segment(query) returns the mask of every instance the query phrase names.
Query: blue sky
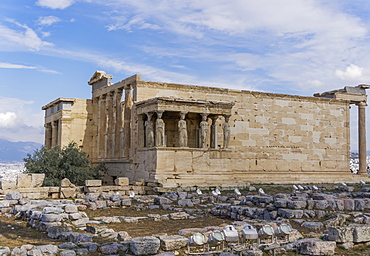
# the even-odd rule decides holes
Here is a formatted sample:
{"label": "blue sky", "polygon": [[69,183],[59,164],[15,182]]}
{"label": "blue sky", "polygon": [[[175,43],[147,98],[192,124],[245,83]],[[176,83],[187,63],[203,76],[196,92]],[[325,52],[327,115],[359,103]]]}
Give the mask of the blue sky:
{"label": "blue sky", "polygon": [[[313,93],[342,88],[347,85],[370,84],[370,46],[369,42],[370,20],[370,2],[365,0],[316,1],[312,0],[160,0],[154,1],[144,0],[0,0],[0,137],[13,141],[33,141],[43,143],[43,117],[42,106],[59,97],[91,98],[91,88],[86,83],[96,70],[103,70],[112,75],[114,83],[134,74],[141,74],[145,80],[191,84],[312,96]],[[352,107],[351,147],[356,150],[357,107]],[[370,149],[370,136],[367,143]]]}

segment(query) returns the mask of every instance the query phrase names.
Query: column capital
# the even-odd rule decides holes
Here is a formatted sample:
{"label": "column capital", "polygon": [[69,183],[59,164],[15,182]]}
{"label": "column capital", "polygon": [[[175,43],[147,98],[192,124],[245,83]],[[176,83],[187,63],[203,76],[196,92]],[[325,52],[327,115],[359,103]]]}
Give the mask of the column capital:
{"label": "column capital", "polygon": [[206,121],[209,114],[207,113],[201,113],[202,119],[204,121]]}
{"label": "column capital", "polygon": [[217,120],[219,116],[217,115],[213,115],[210,117],[212,121],[212,125],[215,125]]}
{"label": "column capital", "polygon": [[367,103],[367,102],[362,101],[358,103],[357,106],[360,107],[364,107],[368,106]]}
{"label": "column capital", "polygon": [[181,111],[180,114],[180,119],[185,119],[186,116],[188,112],[184,111]]}
{"label": "column capital", "polygon": [[116,93],[122,93],[124,89],[121,87],[122,88],[118,88],[114,90]]}
{"label": "column capital", "polygon": [[158,110],[156,111],[157,115],[157,119],[161,119],[164,112],[163,110]]}
{"label": "column capital", "polygon": [[147,112],[145,113],[149,120],[150,118],[151,120],[152,115],[153,117],[153,112]]}
{"label": "column capital", "polygon": [[124,90],[131,90],[133,88],[132,84],[125,84],[124,86]]}

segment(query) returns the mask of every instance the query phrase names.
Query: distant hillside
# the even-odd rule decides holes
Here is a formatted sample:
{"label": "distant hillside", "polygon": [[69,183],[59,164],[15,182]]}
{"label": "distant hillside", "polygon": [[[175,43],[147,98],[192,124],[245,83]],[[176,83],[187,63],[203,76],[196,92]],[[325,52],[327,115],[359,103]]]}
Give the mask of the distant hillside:
{"label": "distant hillside", "polygon": [[43,145],[38,143],[32,142],[12,142],[2,139],[0,139],[0,162],[10,162],[23,161],[23,160],[27,155],[27,153],[33,153],[34,150],[41,147]]}

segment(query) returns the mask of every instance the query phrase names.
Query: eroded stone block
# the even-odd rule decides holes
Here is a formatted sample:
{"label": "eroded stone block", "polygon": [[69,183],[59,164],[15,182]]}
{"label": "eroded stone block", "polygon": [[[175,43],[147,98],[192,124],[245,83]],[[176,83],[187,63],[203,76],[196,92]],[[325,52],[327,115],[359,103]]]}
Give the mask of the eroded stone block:
{"label": "eroded stone block", "polygon": [[115,179],[115,185],[120,186],[128,186],[129,184],[129,179],[126,177],[117,177],[119,178]]}
{"label": "eroded stone block", "polygon": [[102,186],[102,180],[85,180],[85,186],[90,187],[97,187]]}

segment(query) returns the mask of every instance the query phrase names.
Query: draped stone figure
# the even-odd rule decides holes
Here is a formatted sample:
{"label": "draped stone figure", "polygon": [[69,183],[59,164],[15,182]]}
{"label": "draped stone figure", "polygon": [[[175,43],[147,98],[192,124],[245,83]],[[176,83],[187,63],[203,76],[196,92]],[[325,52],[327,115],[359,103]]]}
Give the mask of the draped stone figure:
{"label": "draped stone figure", "polygon": [[152,116],[152,113],[147,113],[147,121],[145,121],[146,140],[146,146],[149,147],[153,147],[154,145],[154,138],[153,125],[151,120]]}
{"label": "draped stone figure", "polygon": [[165,127],[165,124],[162,118],[162,116],[163,112],[159,111],[157,112],[156,129],[156,138],[155,136],[156,141],[155,141],[156,146],[164,146]]}
{"label": "draped stone figure", "polygon": [[202,148],[206,148],[207,146],[207,141],[209,130],[209,126],[207,120],[207,118],[208,114],[202,114],[202,120],[200,124],[200,147]]}
{"label": "draped stone figure", "polygon": [[186,112],[181,112],[180,115],[180,119],[178,123],[179,142],[179,146],[182,147],[187,147],[188,142],[187,129],[187,125],[185,119]]}
{"label": "draped stone figure", "polygon": [[223,133],[223,147],[224,149],[228,148],[230,139],[230,132],[231,134],[230,128],[230,124],[228,123],[229,121],[229,116],[225,116],[225,121],[222,125]]}

